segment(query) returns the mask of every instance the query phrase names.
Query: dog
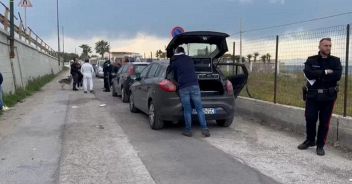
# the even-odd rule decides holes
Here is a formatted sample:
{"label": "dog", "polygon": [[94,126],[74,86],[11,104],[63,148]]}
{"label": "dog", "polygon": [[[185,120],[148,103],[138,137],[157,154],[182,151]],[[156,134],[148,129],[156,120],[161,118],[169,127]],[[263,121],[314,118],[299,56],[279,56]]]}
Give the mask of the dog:
{"label": "dog", "polygon": [[67,78],[62,79],[57,82],[60,84],[61,84],[61,88],[64,89],[64,86],[67,85],[71,85],[72,81],[72,76],[68,76]]}

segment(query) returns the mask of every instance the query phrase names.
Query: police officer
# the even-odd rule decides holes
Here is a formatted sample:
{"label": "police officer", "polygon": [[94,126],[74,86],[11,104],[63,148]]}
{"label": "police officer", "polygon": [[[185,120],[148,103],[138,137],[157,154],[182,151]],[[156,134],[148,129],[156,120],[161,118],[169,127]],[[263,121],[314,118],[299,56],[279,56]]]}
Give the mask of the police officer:
{"label": "police officer", "polygon": [[[305,115],[306,117],[306,131],[307,137],[305,141],[297,147],[302,150],[308,149],[310,147],[317,146],[316,151],[317,155],[321,156],[325,155],[324,147],[327,137],[331,118],[338,91],[338,82],[341,78],[342,70],[340,59],[330,55],[332,43],[330,38],[323,38],[320,42],[318,55],[312,56],[308,58],[305,64],[304,73],[307,79],[307,84],[305,88],[304,97],[306,101]],[[318,134],[316,132],[316,125],[318,118],[319,120]]]}
{"label": "police officer", "polygon": [[79,83],[80,67],[79,63],[78,63],[77,59],[74,59],[74,61],[71,65],[71,70],[70,72],[72,76],[73,80],[73,91],[78,91],[77,87]]}
{"label": "police officer", "polygon": [[104,92],[110,92],[111,77],[112,67],[110,60],[106,60],[108,61],[105,61],[103,65],[104,79],[104,88],[105,88]]}

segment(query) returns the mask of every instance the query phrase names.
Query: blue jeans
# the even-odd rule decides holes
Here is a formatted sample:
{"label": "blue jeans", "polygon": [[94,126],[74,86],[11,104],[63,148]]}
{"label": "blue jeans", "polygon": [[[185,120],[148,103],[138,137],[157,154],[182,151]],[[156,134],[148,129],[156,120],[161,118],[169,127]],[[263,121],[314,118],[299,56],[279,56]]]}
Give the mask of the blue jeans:
{"label": "blue jeans", "polygon": [[0,110],[3,110],[4,102],[3,104],[3,99],[2,95],[3,97],[2,85],[0,85]]}
{"label": "blue jeans", "polygon": [[185,131],[187,132],[191,132],[192,130],[192,110],[191,101],[192,101],[195,107],[196,112],[197,112],[201,128],[204,129],[208,129],[202,105],[200,88],[196,85],[188,87],[179,90],[179,92],[184,111],[185,125]]}

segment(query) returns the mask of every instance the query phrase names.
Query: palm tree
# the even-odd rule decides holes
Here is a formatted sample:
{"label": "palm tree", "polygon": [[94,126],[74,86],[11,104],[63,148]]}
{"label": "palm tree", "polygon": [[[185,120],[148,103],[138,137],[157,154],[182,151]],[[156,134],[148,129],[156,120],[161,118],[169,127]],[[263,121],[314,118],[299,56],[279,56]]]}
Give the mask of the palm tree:
{"label": "palm tree", "polygon": [[242,63],[245,63],[246,59],[245,57],[242,57],[241,61],[242,59]]}
{"label": "palm tree", "polygon": [[95,47],[96,53],[99,53],[103,59],[104,56],[104,52],[105,53],[110,51],[110,46],[108,42],[103,40],[96,42]]}
{"label": "palm tree", "polygon": [[247,57],[249,63],[251,63],[251,60],[253,56],[252,54],[248,54]]}
{"label": "palm tree", "polygon": [[266,63],[267,57],[266,55],[262,55],[261,58],[262,62],[265,63]]}
{"label": "palm tree", "polygon": [[237,55],[235,57],[234,55],[234,60],[239,63],[241,58],[239,57],[241,56]]}
{"label": "palm tree", "polygon": [[92,52],[91,47],[85,44],[80,45],[82,46],[78,46],[83,50],[81,55],[81,59],[85,59],[89,58],[89,54]]}
{"label": "palm tree", "polygon": [[266,55],[266,57],[269,64],[271,61],[271,56],[268,52]]}
{"label": "palm tree", "polygon": [[260,54],[257,52],[255,52],[254,55],[254,62],[258,61],[257,60],[257,58]]}

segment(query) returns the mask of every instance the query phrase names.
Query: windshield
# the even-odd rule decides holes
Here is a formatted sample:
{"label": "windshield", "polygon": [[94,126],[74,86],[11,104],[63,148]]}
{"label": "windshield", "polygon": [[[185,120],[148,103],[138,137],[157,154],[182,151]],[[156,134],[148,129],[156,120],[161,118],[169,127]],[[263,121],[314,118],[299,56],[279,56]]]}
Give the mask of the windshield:
{"label": "windshield", "polygon": [[179,45],[184,48],[187,55],[191,57],[196,57],[200,58],[205,57],[207,58],[216,56],[219,52],[217,45],[213,44],[203,43],[188,43],[190,44],[185,44]]}

